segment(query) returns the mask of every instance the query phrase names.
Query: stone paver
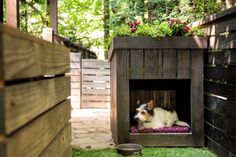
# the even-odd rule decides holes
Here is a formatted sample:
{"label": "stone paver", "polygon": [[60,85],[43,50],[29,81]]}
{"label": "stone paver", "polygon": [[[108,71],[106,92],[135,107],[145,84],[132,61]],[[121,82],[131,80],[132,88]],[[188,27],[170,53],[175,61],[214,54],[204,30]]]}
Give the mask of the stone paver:
{"label": "stone paver", "polygon": [[94,149],[107,148],[112,148],[115,146],[111,137],[110,124],[110,110],[108,109],[82,109],[80,110],[73,110],[71,115],[72,131],[72,146],[75,147]]}

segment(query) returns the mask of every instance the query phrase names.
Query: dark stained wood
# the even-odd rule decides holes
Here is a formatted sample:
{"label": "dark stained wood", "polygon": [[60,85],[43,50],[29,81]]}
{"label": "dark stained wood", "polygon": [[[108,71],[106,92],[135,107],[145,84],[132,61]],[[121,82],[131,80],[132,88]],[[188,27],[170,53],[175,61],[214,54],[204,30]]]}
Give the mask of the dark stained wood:
{"label": "dark stained wood", "polygon": [[176,79],[177,63],[177,61],[176,50],[170,49],[166,49],[164,50],[163,51],[163,73],[162,71],[163,75],[163,79]]}
{"label": "dark stained wood", "polygon": [[189,79],[190,77],[190,50],[177,50],[177,79]]}
{"label": "dark stained wood", "polygon": [[221,36],[216,36],[210,37],[210,48],[215,49],[231,49],[236,48],[236,33],[230,33],[229,35]]}
{"label": "dark stained wood", "polygon": [[19,0],[7,0],[6,3],[6,23],[11,26],[17,28],[19,28],[19,21],[20,23],[19,18]]}
{"label": "dark stained wood", "polygon": [[142,133],[144,134],[131,134],[130,137],[130,142],[140,144],[144,146],[166,146],[170,147],[177,146],[199,146],[199,142],[200,144],[202,141],[201,139],[202,137],[198,135],[197,134],[195,138],[192,134],[155,134],[156,133],[150,134],[146,134]]}
{"label": "dark stained wood", "polygon": [[210,151],[217,155],[217,156],[222,157],[227,157],[232,156],[232,155],[235,156],[236,156],[235,154],[233,155],[233,154],[229,151],[225,149],[225,148],[218,144],[214,141],[208,137],[206,136],[205,140],[206,144],[206,145]]}
{"label": "dark stained wood", "polygon": [[236,119],[232,119],[232,118],[225,116],[227,115],[217,113],[217,112],[212,111],[207,108],[205,108],[205,122],[206,120],[209,124],[213,125],[218,128],[223,132],[226,134],[230,134],[229,135],[234,137],[235,139],[236,137]]}
{"label": "dark stained wood", "polygon": [[[199,138],[201,139],[197,139],[201,142],[198,144],[204,146],[204,129],[203,131],[204,122],[203,107],[204,109],[203,92],[203,51],[191,50],[191,95],[191,100],[190,98],[191,104],[192,124],[191,126],[193,134],[193,135],[195,139]],[[198,134],[198,138],[197,136]]]}
{"label": "dark stained wood", "polygon": [[113,39],[113,42],[109,50],[109,62],[111,58],[112,58],[114,50],[119,49],[170,49],[168,48],[177,49],[206,49],[207,47],[207,38],[203,37],[180,37],[174,36],[172,37],[167,37],[159,39],[148,37],[117,37]]}
{"label": "dark stained wood", "polygon": [[233,153],[234,154],[236,154],[236,139],[229,135],[223,132],[217,128],[208,123],[205,123],[205,128],[206,132],[205,132],[208,137],[212,139],[214,139],[215,142],[222,146],[226,149]]}
{"label": "dark stained wood", "polygon": [[225,117],[230,117],[234,119],[236,119],[236,107],[235,109],[236,103],[234,102],[230,102],[232,101],[222,99],[215,96],[210,96],[212,95],[205,94],[205,106],[211,110],[212,110],[218,113],[227,116]]}
{"label": "dark stained wood", "polygon": [[117,68],[117,83],[116,81],[117,91],[118,91],[116,97],[117,95],[117,106],[119,106],[117,109],[117,117],[119,117],[117,124],[118,122],[117,132],[120,133],[116,136],[118,136],[118,143],[124,143],[129,142],[129,131],[130,127],[129,122],[130,122],[129,117],[129,107],[130,103],[129,98],[129,69],[126,67],[129,67],[129,54],[126,49],[121,52],[116,54],[117,56],[116,64]]}
{"label": "dark stained wood", "polygon": [[131,50],[130,53],[130,78],[133,79],[143,79],[144,77],[144,51],[142,50]]}
{"label": "dark stained wood", "polygon": [[149,50],[151,49],[146,49],[144,53],[145,54],[144,69],[144,79],[153,79],[153,78],[157,79],[161,79],[162,77],[162,50],[158,49],[157,50],[153,49]]}
{"label": "dark stained wood", "polygon": [[208,80],[212,79],[214,81],[227,82],[225,83],[232,84],[236,84],[236,67],[228,67],[218,66],[216,67],[205,67],[205,78],[209,79]]}
{"label": "dark stained wood", "polygon": [[236,93],[236,89],[235,85],[226,84],[224,83],[216,82],[205,80],[205,92],[207,92],[209,94],[213,94],[221,96],[227,98],[227,100],[236,102],[236,96],[235,98]]}
{"label": "dark stained wood", "polygon": [[206,57],[205,61],[206,60],[205,64],[214,65],[232,66],[236,66],[236,49],[229,49],[225,50],[211,51],[208,53],[206,53]]}
{"label": "dark stained wood", "polygon": [[58,0],[50,0],[50,23],[51,29],[52,27],[54,31],[57,35],[58,29],[58,12],[57,10],[58,6],[57,8],[58,4]]}

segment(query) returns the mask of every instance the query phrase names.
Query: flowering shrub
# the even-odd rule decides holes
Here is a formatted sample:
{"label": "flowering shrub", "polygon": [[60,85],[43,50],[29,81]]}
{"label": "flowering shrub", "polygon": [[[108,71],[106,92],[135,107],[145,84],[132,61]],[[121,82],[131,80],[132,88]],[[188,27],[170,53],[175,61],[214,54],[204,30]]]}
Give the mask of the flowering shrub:
{"label": "flowering shrub", "polygon": [[190,30],[190,29],[187,25],[189,24],[186,22],[181,22],[180,20],[170,19],[168,22],[169,26],[172,30],[172,36],[184,36],[188,34]]}

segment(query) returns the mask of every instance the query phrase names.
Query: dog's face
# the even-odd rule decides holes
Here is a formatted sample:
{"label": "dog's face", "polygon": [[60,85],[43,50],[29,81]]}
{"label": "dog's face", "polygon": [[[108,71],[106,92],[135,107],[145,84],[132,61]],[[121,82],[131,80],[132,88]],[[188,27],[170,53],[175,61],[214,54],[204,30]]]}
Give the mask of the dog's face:
{"label": "dog's face", "polygon": [[[150,102],[149,100],[149,102],[145,104],[141,104],[136,110],[137,112],[135,116],[134,115],[134,119],[138,121],[139,122],[143,123],[146,122],[150,122],[152,120],[153,116],[154,103],[152,99]],[[139,104],[139,101],[138,102]]]}

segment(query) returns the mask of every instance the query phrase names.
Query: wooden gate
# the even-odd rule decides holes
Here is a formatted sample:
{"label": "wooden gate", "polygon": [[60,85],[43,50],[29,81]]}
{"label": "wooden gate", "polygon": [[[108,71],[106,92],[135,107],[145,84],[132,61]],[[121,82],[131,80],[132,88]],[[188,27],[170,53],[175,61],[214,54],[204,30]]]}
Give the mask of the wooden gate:
{"label": "wooden gate", "polygon": [[82,75],[81,82],[81,108],[109,108],[110,104],[110,65],[108,61],[92,59],[83,59],[82,62],[81,77]]}

